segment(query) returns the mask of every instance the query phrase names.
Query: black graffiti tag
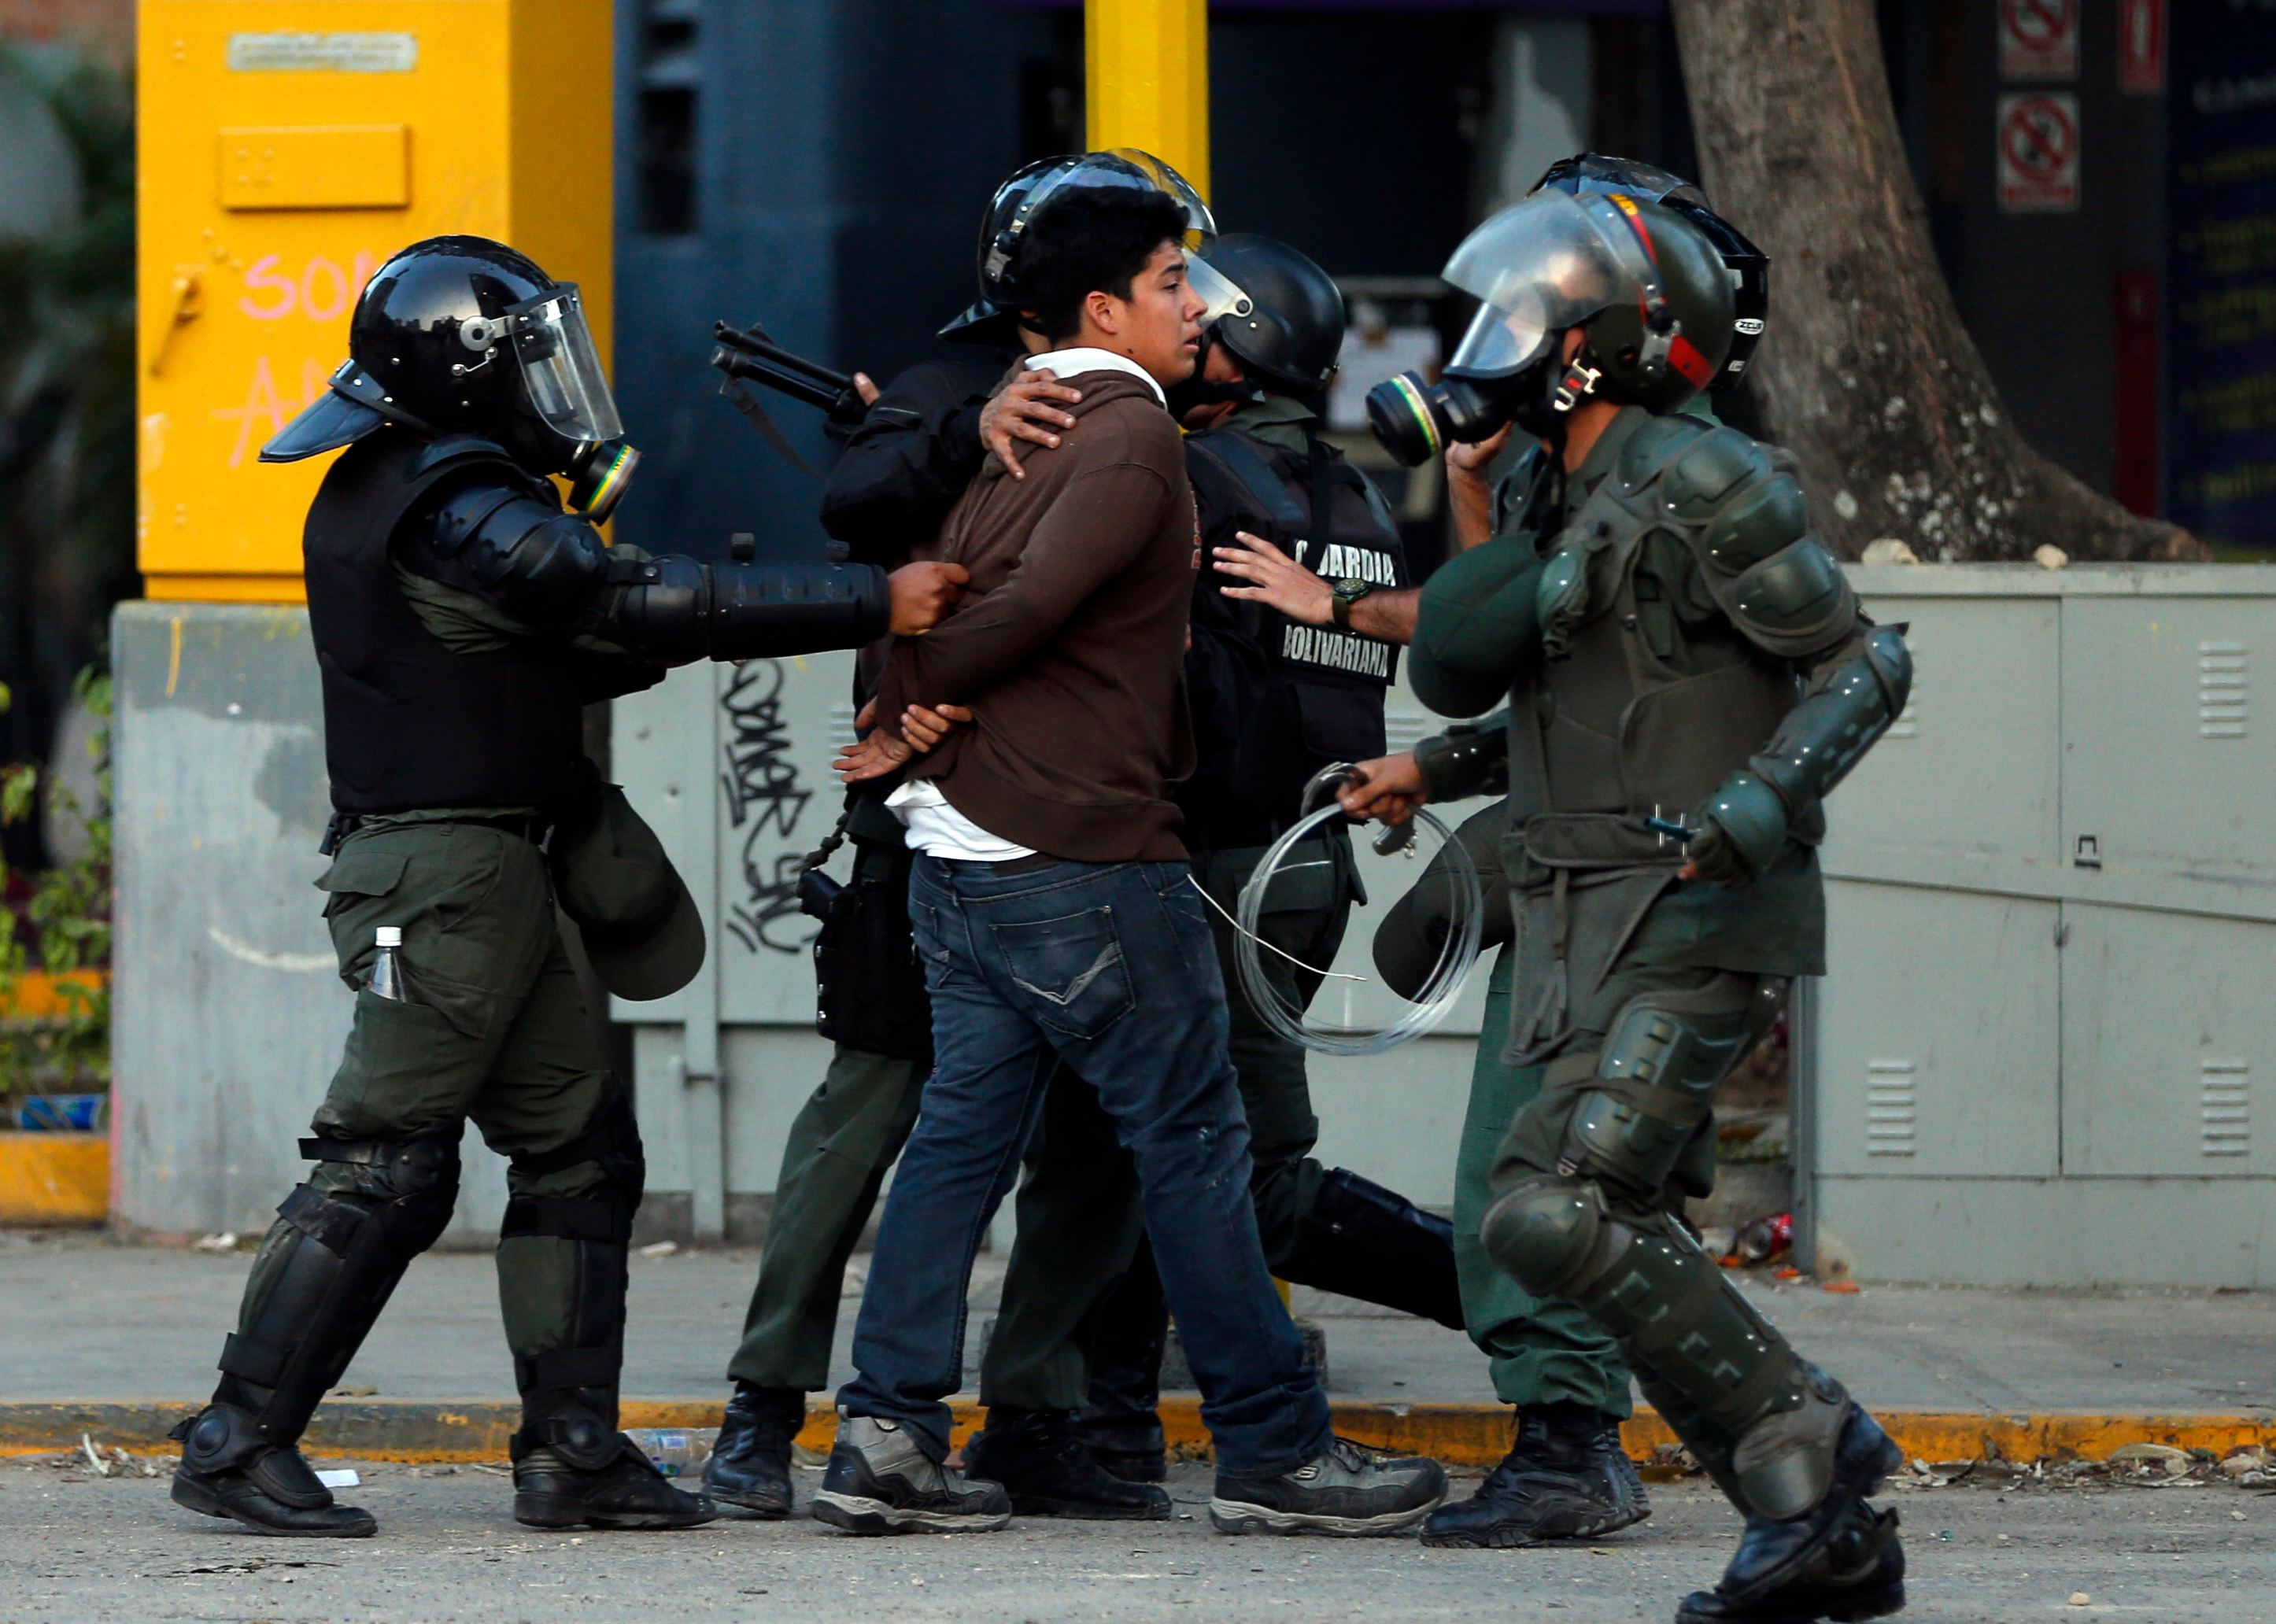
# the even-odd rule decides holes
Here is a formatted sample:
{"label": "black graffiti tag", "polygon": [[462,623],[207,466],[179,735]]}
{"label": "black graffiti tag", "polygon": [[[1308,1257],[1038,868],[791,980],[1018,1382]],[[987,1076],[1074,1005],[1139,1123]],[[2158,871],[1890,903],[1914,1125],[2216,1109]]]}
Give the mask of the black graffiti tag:
{"label": "black graffiti tag", "polygon": [[726,929],[754,953],[762,947],[790,955],[805,952],[808,935],[798,927],[797,882],[800,856],[794,851],[764,854],[761,846],[790,840],[814,792],[800,786],[796,768],[788,757],[792,740],[782,710],[783,671],[779,660],[755,660],[736,668],[719,702],[726,725],[721,747],[725,767],[721,778],[731,825],[744,831],[741,854],[746,899],[730,908]]}

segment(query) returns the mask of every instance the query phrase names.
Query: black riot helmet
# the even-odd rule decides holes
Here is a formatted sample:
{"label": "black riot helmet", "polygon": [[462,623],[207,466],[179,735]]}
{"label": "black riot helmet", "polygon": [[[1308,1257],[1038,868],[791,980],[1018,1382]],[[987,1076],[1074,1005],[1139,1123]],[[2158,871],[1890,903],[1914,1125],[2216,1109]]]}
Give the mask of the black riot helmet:
{"label": "black riot helmet", "polygon": [[1048,156],[1027,163],[998,186],[983,215],[977,251],[978,300],[938,331],[941,338],[961,342],[1011,342],[1013,323],[1022,302],[1018,285],[1018,259],[1027,230],[1051,199],[1067,191],[1089,187],[1124,187],[1163,193],[1185,209],[1187,223],[1185,247],[1191,251],[1216,234],[1213,217],[1196,190],[1167,163],[1137,148]]}
{"label": "black riot helmet", "polygon": [[501,243],[474,236],[447,236],[412,244],[379,266],[360,296],[350,329],[350,359],[333,373],[327,391],[262,450],[262,461],[290,461],[346,445],[391,421],[422,436],[471,433],[495,441],[531,473],[573,475],[572,502],[596,521],[607,514],[628,482],[638,454],[622,441],[622,425],[574,284],[557,283],[527,256]]}
{"label": "black riot helmet", "polygon": [[1620,194],[1658,203],[1681,215],[1715,246],[1731,276],[1734,292],[1734,330],[1729,353],[1709,389],[1718,393],[1736,387],[1767,327],[1769,256],[1710,207],[1702,188],[1657,166],[1634,160],[1586,152],[1551,164],[1532,190],[1553,188],[1569,193]]}
{"label": "black riot helmet", "polygon": [[1235,233],[1218,237],[1195,249],[1194,256],[1246,296],[1251,308],[1228,310],[1205,326],[1205,342],[1222,344],[1249,377],[1263,384],[1307,399],[1323,394],[1333,378],[1347,323],[1344,298],[1335,281],[1315,261],[1288,245],[1256,234]]}

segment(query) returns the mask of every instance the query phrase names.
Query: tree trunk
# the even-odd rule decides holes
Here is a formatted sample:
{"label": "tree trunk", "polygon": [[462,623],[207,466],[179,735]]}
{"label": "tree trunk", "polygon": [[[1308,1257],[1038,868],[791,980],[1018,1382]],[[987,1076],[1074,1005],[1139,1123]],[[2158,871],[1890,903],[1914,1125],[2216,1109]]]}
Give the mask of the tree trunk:
{"label": "tree trunk", "polygon": [[1796,456],[1819,535],[1846,558],[1882,536],[1905,540],[1923,560],[2020,559],[2048,543],[2081,559],[2191,559],[2207,556],[2201,544],[2177,526],[2138,517],[2094,492],[2023,442],[1959,317],[1924,228],[1924,209],[1900,140],[1871,0],[1673,0],[1680,50],[1710,197],[1772,257],[1771,321],[1751,379],[1768,431]]}

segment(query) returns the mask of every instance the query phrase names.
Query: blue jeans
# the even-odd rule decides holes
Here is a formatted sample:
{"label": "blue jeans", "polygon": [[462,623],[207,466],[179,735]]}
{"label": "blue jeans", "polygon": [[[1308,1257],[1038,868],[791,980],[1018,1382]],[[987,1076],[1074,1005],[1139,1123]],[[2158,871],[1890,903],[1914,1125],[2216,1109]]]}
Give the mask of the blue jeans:
{"label": "blue jeans", "polygon": [[996,1209],[1010,1190],[1051,1078],[1063,1065],[1095,1089],[1135,1165],[1162,1282],[1200,1390],[1220,1470],[1238,1476],[1277,1476],[1317,1456],[1331,1439],[1329,1408],[1264,1264],[1251,1202],[1248,1132],[1226,1046],[1227,1014],[1208,919],[1184,864],[1059,862],[1011,875],[987,864],[917,858],[910,910],[932,998],[937,1063],[885,1206],[853,1344],[858,1374],[838,1395],[846,1414],[893,1419],[918,1433],[937,1460],[948,1453],[950,1414],[942,1400],[961,1385],[966,1294],[975,1255]]}

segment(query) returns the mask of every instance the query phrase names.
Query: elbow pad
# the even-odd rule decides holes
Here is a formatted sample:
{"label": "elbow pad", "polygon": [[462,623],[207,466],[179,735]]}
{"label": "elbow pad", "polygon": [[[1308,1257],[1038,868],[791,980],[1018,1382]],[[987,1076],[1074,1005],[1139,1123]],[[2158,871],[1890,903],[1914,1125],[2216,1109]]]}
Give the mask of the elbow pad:
{"label": "elbow pad", "polygon": [[1913,664],[1900,627],[1868,627],[1847,657],[1822,667],[1802,700],[1788,713],[1771,742],[1711,795],[1704,811],[1717,820],[1760,874],[1776,856],[1794,821],[1821,801],[1850,771],[1902,711],[1909,694]]}
{"label": "elbow pad", "polygon": [[1463,800],[1483,794],[1504,795],[1508,790],[1508,711],[1505,710],[1476,723],[1454,725],[1444,734],[1421,740],[1413,749],[1416,764],[1423,778],[1432,801],[1441,802]]}
{"label": "elbow pad", "polygon": [[507,614],[542,632],[576,629],[588,618],[606,577],[609,558],[599,534],[587,520],[510,487],[474,485],[453,493],[436,511],[429,538],[433,551],[453,573]]}
{"label": "elbow pad", "polygon": [[738,563],[709,566],[684,557],[668,556],[611,567],[619,589],[609,613],[607,631],[615,640],[641,654],[668,661],[775,657],[862,645],[886,632],[891,616],[884,573],[869,565]]}

